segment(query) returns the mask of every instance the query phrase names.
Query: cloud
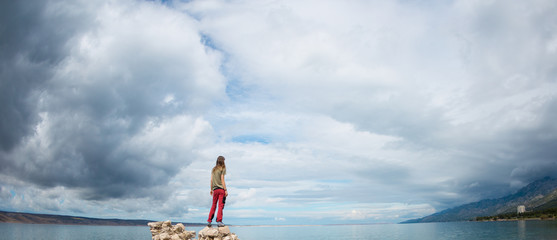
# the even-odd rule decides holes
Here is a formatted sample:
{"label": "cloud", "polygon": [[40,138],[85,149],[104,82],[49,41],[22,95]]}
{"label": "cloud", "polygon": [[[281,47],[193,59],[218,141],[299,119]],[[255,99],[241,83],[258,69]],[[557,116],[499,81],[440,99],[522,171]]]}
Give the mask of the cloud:
{"label": "cloud", "polygon": [[239,221],[283,222],[392,222],[425,215],[454,205],[507,194],[533,180],[557,172],[556,132],[556,47],[555,2],[542,0],[529,3],[458,1],[439,3],[356,1],[345,3],[330,1],[232,1],[209,0],[165,3],[137,1],[110,2],[60,1],[32,4],[3,2],[0,29],[0,120],[0,195],[3,209],[82,213],[91,215],[169,218],[198,222],[206,217],[209,199],[207,178],[218,154],[227,158],[227,182],[231,193],[226,212]]}
{"label": "cloud", "polygon": [[[549,123],[555,100],[555,54],[552,50],[556,29],[549,20],[556,5],[548,1],[540,1],[533,4],[512,4],[498,1],[487,3],[460,1],[432,6],[404,3],[355,2],[342,4],[306,1],[296,2],[245,2],[205,1],[188,3],[184,8],[199,19],[201,28],[216,47],[227,53],[225,68],[245,86],[248,92],[231,115],[242,118],[242,122],[254,122],[244,127],[232,124],[224,133],[235,135],[248,132],[251,139],[261,136],[267,146],[248,147],[250,151],[262,152],[274,147],[273,139],[303,153],[302,160],[328,176],[360,176],[375,191],[401,199],[434,199],[434,205],[440,208],[488,197],[496,197],[518,188],[509,182],[520,181],[523,185],[554,170],[555,151],[549,146],[555,137],[553,124]],[[390,137],[383,148],[365,148],[371,140],[354,137],[367,134]],[[303,166],[292,156],[272,162],[283,162],[285,166]],[[326,171],[332,162],[328,157],[342,163],[335,171]],[[529,167],[513,171],[517,166],[535,165],[548,170],[541,172]],[[304,135],[313,126],[320,126],[320,134]],[[357,175],[341,166],[353,164],[359,169]],[[337,125],[320,125],[323,118]],[[270,156],[281,156],[285,153],[271,151]],[[298,168],[294,167],[284,171],[287,176]],[[261,111],[250,117],[246,113],[254,110]],[[336,142],[326,142],[329,133]],[[270,124],[260,131],[258,124]],[[271,162],[272,169],[282,169]],[[284,133],[278,136],[271,129]],[[479,179],[483,184],[473,185]],[[246,108],[251,111],[237,111]]]}
{"label": "cloud", "polygon": [[[104,2],[90,6],[85,2],[56,2],[36,7],[13,3],[4,23],[6,31],[3,38],[2,79],[3,104],[2,147],[2,174],[46,188],[66,187],[79,193],[80,198],[95,200],[118,198],[158,197],[167,198],[163,193],[172,191],[164,187],[175,174],[195,158],[192,149],[210,138],[211,127],[200,114],[224,91],[224,80],[219,71],[220,55],[203,45],[192,19],[158,4],[132,1],[119,3]],[[25,26],[18,25],[18,19],[27,19],[24,23],[29,25],[29,32],[19,33]],[[34,14],[20,16],[30,9]],[[76,12],[76,8],[87,8]]]}

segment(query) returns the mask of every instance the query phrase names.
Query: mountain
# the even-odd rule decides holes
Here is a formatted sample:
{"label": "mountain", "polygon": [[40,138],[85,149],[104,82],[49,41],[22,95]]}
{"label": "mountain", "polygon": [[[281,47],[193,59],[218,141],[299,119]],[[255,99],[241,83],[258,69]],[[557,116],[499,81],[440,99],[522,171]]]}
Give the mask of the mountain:
{"label": "mountain", "polygon": [[[70,216],[60,215],[38,214],[11,212],[0,211],[0,222],[15,223],[47,224],[81,225],[103,225],[126,226],[147,226],[147,222],[155,222],[151,220],[134,220],[112,219],[89,218],[85,217]],[[183,223],[184,225],[189,226],[205,226],[206,224],[187,223]]]}
{"label": "mountain", "polygon": [[409,220],[402,223],[442,222],[459,221],[465,221],[472,220],[480,216],[491,216],[504,213],[515,212],[518,205],[525,205],[527,210],[542,210],[557,207],[557,179],[547,177],[533,182],[517,191],[516,193],[501,198],[493,199],[487,199],[451,208],[422,218]]}

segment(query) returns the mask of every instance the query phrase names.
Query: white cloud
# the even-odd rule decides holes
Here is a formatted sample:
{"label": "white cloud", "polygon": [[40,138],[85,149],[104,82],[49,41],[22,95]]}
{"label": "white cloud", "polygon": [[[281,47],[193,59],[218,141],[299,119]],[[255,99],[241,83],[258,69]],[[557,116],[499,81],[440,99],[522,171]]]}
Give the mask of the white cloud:
{"label": "white cloud", "polygon": [[[13,48],[2,48],[3,77],[17,92],[0,89],[5,122],[18,124],[0,125],[2,146],[0,180],[3,184],[0,197],[9,200],[2,208],[73,212],[99,216],[135,216],[204,222],[209,204],[209,173],[218,155],[226,156],[230,194],[225,214],[240,221],[293,222],[308,219],[324,222],[391,222],[426,215],[445,207],[511,192],[538,176],[555,173],[553,142],[557,136],[554,122],[555,98],[555,2],[512,3],[501,1],[459,1],[439,3],[360,1],[233,1],[207,0],[164,4],[136,1],[90,3],[57,1],[33,8],[23,5],[18,7],[42,14],[17,29],[34,29],[30,32],[9,31],[20,41],[1,36]],[[35,35],[45,40],[41,45],[34,40]],[[44,80],[18,82],[19,78]],[[67,30],[57,34],[52,26]]]}

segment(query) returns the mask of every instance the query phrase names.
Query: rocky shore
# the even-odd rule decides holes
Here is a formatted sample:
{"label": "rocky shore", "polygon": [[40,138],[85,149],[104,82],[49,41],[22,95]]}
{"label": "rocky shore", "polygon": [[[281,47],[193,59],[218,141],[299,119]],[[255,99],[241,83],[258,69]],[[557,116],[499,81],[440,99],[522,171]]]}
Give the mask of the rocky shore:
{"label": "rocky shore", "polygon": [[[180,223],[173,226],[170,221],[163,221],[159,222],[149,222],[148,225],[150,228],[153,240],[190,240],[195,239],[196,235],[195,231],[187,231],[184,225]],[[230,232],[228,226],[215,228],[206,227],[199,232],[198,237],[199,240],[240,240],[235,234]]]}

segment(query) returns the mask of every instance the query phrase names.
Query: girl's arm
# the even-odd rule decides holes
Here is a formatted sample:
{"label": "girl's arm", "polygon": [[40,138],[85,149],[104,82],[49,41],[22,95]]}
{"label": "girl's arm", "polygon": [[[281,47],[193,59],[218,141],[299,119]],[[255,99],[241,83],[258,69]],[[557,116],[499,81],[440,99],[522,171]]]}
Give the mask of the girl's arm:
{"label": "girl's arm", "polygon": [[210,187],[211,191],[210,189],[210,195],[214,194],[213,193],[213,178],[211,173],[211,178],[210,182],[211,180],[210,184],[211,188]]}
{"label": "girl's arm", "polygon": [[225,174],[221,174],[221,181],[223,185],[223,187],[225,191],[225,196],[228,196],[228,194],[225,182],[224,175]]}

